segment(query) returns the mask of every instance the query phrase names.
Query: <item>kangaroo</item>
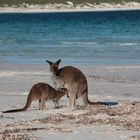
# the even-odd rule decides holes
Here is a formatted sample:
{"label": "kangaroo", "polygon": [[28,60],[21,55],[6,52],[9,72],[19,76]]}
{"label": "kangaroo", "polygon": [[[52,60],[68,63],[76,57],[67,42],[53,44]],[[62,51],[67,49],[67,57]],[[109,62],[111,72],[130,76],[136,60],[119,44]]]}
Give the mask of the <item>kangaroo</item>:
{"label": "kangaroo", "polygon": [[67,90],[63,88],[62,88],[58,90],[55,89],[48,84],[44,83],[38,83],[34,85],[33,86],[30,91],[28,95],[26,103],[24,107],[20,109],[17,109],[5,111],[2,113],[8,113],[17,112],[26,111],[30,106],[32,102],[33,101],[38,99],[39,101],[39,110],[42,110],[46,108],[45,103],[46,99],[49,99],[53,101],[55,106],[55,108],[59,108],[60,106],[59,107],[59,102],[60,98],[66,94],[67,94]]}
{"label": "kangaroo", "polygon": [[76,104],[76,98],[81,97],[85,105],[92,104],[104,104],[100,102],[93,102],[89,101],[88,96],[88,87],[87,80],[84,74],[78,69],[72,66],[69,66],[63,67],[59,69],[59,65],[61,61],[60,59],[54,63],[48,60],[46,60],[47,64],[48,62],[50,66],[51,77],[54,83],[56,89],[58,85],[59,88],[66,88],[68,91],[69,102],[68,106],[72,108],[75,108]]}

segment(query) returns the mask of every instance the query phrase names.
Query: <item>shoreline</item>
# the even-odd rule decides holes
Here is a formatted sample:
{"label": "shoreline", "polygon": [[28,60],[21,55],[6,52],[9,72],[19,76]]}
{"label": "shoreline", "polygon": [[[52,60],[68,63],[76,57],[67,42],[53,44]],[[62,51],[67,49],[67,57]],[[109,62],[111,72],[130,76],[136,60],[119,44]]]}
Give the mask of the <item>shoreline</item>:
{"label": "shoreline", "polygon": [[41,10],[42,9],[31,10],[27,9],[22,11],[23,10],[12,10],[4,11],[0,11],[0,14],[9,13],[71,13],[86,12],[104,12],[119,11],[139,11],[140,9],[140,8],[116,8],[108,9],[110,8],[105,8],[103,9],[58,9],[60,10],[55,9],[51,10],[53,9]]}
{"label": "shoreline", "polygon": [[97,5],[86,3],[88,4],[81,4],[74,6],[75,5],[71,2],[67,4],[55,4],[37,5],[38,4],[34,5],[24,4],[17,6],[18,5],[6,6],[0,7],[0,13],[52,13],[73,12],[97,12],[114,11],[125,11],[136,10],[140,10],[140,3],[136,2],[125,3],[119,4],[114,4],[104,3]]}

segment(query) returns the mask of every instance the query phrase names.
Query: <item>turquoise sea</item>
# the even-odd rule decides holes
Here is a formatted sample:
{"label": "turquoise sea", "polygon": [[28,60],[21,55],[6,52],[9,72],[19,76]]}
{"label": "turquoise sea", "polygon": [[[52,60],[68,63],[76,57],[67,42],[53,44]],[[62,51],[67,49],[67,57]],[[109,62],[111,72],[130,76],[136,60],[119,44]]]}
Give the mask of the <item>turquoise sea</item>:
{"label": "turquoise sea", "polygon": [[83,65],[140,65],[140,11],[138,10],[136,11],[119,11],[97,12],[56,13],[1,13],[0,16],[0,63],[33,64],[44,64],[46,59],[55,60],[61,58],[64,64]]}

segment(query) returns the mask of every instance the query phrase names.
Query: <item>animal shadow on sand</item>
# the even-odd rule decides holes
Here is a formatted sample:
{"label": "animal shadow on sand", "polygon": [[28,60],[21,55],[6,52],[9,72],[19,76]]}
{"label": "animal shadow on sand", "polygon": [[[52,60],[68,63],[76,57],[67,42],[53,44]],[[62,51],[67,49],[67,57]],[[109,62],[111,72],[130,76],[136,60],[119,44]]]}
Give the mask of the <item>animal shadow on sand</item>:
{"label": "animal shadow on sand", "polygon": [[108,101],[104,102],[98,102],[107,106],[114,106],[118,104],[118,102]]}
{"label": "animal shadow on sand", "polygon": [[[96,106],[106,106],[110,107],[115,106],[119,104],[118,102],[108,101],[104,101],[106,102],[96,102],[98,103],[100,103],[96,105],[95,103],[95,107]],[[80,109],[85,110],[88,108],[84,105],[77,105],[75,109],[73,110],[82,110]],[[94,105],[90,105],[90,106],[94,106]],[[65,107],[66,107],[66,106],[65,105]]]}

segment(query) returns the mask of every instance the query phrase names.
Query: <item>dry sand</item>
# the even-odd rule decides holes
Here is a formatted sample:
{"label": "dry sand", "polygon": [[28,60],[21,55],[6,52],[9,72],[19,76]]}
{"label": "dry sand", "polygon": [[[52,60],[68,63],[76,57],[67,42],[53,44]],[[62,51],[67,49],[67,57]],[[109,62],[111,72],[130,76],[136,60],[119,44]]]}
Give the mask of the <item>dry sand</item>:
{"label": "dry sand", "polygon": [[[74,110],[67,108],[67,97],[62,98],[60,102],[63,107],[59,109],[54,109],[54,104],[50,101],[46,101],[47,109],[42,111],[38,110],[38,101],[34,101],[30,108],[25,112],[6,114],[0,113],[0,139],[8,140],[8,138],[25,139],[45,140],[47,139],[52,140],[59,139],[63,140],[78,139],[84,140],[85,139],[91,140],[95,139],[100,140],[104,139],[111,140],[140,140],[140,72],[140,66],[124,66],[116,67],[110,66],[106,67],[97,66],[93,67],[79,67],[85,74],[87,78],[89,87],[89,99],[92,101],[101,101],[110,104],[105,106],[101,105],[88,106],[84,106],[80,99],[77,100],[77,108]],[[24,65],[4,64],[0,64],[0,111],[22,107],[25,103],[28,92],[33,84],[40,82],[44,82],[48,83],[52,85],[48,65]]]}

